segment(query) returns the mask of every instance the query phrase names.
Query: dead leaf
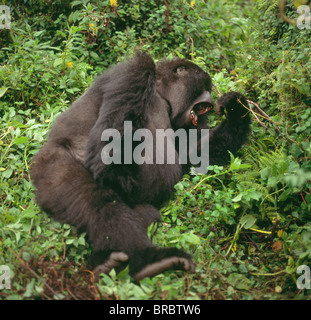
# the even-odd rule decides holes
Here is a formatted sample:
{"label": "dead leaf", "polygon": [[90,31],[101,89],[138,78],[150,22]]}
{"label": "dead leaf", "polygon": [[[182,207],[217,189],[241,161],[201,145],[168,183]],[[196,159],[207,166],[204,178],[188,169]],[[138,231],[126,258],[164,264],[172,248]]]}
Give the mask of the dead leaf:
{"label": "dead leaf", "polygon": [[275,241],[272,246],[272,250],[276,253],[282,249],[283,245],[281,241]]}

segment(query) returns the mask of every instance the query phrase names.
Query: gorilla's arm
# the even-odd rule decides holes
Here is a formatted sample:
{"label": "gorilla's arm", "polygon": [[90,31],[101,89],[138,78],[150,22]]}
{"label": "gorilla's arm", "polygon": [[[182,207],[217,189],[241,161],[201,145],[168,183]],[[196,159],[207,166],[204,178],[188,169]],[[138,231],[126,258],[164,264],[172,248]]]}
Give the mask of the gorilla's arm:
{"label": "gorilla's arm", "polygon": [[149,118],[150,110],[155,100],[155,65],[150,56],[138,52],[137,55],[126,63],[118,64],[103,76],[106,80],[103,91],[103,102],[100,108],[98,117],[89,134],[85,163],[86,167],[91,171],[96,181],[101,185],[115,187],[123,190],[125,194],[129,194],[138,187],[135,175],[139,170],[138,166],[134,163],[129,165],[120,165],[113,163],[106,165],[102,160],[102,151],[104,147],[108,142],[102,140],[102,135],[104,131],[111,128],[118,131],[120,135],[120,150],[114,149],[114,156],[121,156],[122,164],[124,161],[123,155],[124,143],[124,121],[131,121],[132,130],[133,132],[137,129],[146,127]]}

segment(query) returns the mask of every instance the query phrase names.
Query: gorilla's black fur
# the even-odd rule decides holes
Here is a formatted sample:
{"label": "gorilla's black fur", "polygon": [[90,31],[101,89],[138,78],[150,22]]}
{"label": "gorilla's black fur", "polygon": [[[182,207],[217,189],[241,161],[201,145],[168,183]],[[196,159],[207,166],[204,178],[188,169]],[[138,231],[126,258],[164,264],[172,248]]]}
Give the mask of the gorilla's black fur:
{"label": "gorilla's black fur", "polygon": [[[106,165],[101,158],[101,151],[107,142],[100,140],[104,129],[114,128],[121,132],[122,142],[124,138],[124,120],[132,121],[133,130],[146,127],[153,133],[158,129],[173,128],[198,129],[207,128],[206,114],[197,116],[195,122],[191,121],[192,111],[195,103],[203,99],[206,107],[212,104],[210,96],[212,85],[210,76],[193,63],[182,59],[166,60],[155,65],[150,56],[144,53],[137,53],[135,57],[127,62],[118,64],[96,79],[93,85],[65,112],[58,118],[51,131],[47,142],[34,158],[30,174],[37,191],[37,200],[41,208],[57,220],[73,225],[80,231],[86,232],[89,240],[94,245],[94,253],[89,260],[90,265],[98,272],[108,272],[113,268],[126,263],[130,265],[130,274],[139,280],[146,276],[151,276],[172,267],[194,272],[194,266],[190,255],[176,248],[160,248],[154,245],[147,235],[147,229],[150,224],[160,219],[158,209],[162,202],[169,198],[182,174],[190,168],[190,164],[114,164]],[[226,164],[229,159],[228,150],[235,153],[245,141],[249,132],[250,118],[246,109],[247,102],[241,94],[232,92],[221,97],[217,102],[216,110],[220,115],[226,111],[227,120],[210,132],[210,164]]]}

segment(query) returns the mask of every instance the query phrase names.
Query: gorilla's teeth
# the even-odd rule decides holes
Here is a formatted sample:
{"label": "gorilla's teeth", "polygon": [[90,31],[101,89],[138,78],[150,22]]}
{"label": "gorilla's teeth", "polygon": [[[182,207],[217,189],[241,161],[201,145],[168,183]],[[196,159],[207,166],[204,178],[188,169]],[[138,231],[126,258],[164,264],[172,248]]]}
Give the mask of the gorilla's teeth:
{"label": "gorilla's teeth", "polygon": [[203,103],[199,103],[194,106],[192,110],[197,116],[199,116],[208,112],[214,107],[208,103],[201,102]]}
{"label": "gorilla's teeth", "polygon": [[193,125],[196,126],[197,126],[197,122],[198,118],[197,114],[193,111],[195,110],[191,110],[190,114],[190,118]]}

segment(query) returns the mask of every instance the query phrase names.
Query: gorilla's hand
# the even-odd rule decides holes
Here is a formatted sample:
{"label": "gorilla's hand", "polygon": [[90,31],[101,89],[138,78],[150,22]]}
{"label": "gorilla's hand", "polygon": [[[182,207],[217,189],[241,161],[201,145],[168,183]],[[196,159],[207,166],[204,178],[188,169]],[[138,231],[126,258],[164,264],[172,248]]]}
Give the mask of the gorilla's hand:
{"label": "gorilla's hand", "polygon": [[221,115],[225,114],[229,122],[233,121],[236,122],[243,121],[243,120],[247,115],[249,111],[249,107],[246,99],[241,93],[235,92],[229,92],[220,97],[216,104],[216,112],[220,115]]}

